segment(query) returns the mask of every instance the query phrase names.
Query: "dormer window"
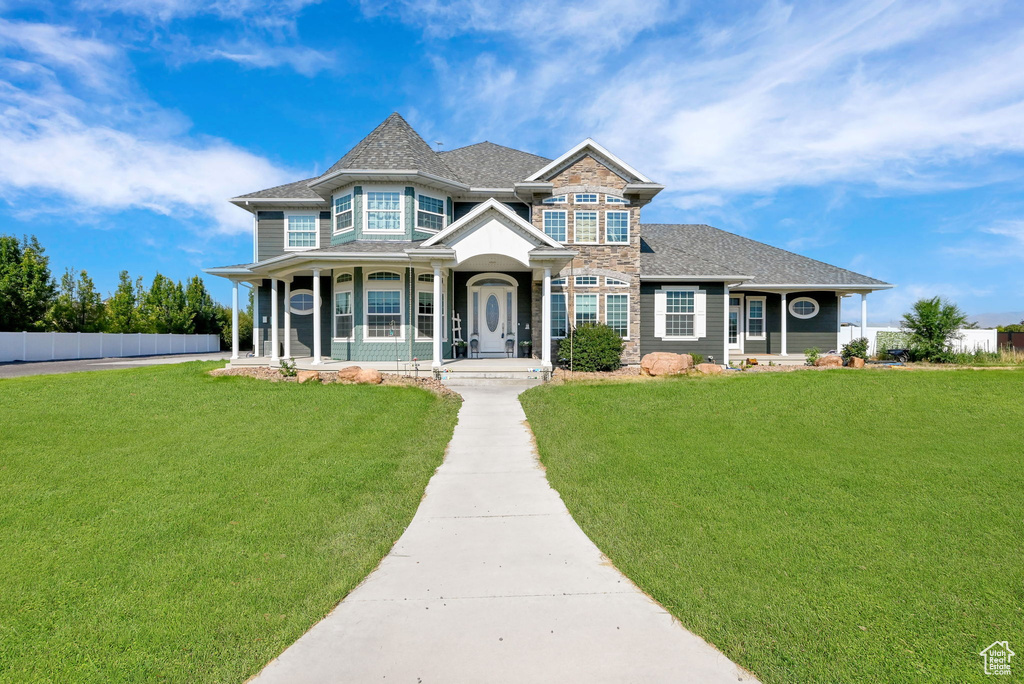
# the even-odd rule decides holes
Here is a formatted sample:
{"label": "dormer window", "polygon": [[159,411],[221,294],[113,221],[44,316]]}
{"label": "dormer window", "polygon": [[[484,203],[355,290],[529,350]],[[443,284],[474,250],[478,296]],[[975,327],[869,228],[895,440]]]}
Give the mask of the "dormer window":
{"label": "dormer window", "polygon": [[444,200],[424,195],[418,195],[417,220],[417,227],[425,230],[437,232],[444,228],[445,218],[445,205]]}
{"label": "dormer window", "polygon": [[399,232],[403,231],[401,216],[401,193],[396,191],[371,191],[366,193],[367,214],[367,232]]}
{"label": "dormer window", "polygon": [[559,204],[566,203],[566,195],[558,195],[560,196],[555,196],[542,200],[542,204],[550,205],[555,204]]}
{"label": "dormer window", "polygon": [[335,197],[334,202],[334,232],[342,232],[353,229],[353,215],[352,194],[350,193],[343,196]]}

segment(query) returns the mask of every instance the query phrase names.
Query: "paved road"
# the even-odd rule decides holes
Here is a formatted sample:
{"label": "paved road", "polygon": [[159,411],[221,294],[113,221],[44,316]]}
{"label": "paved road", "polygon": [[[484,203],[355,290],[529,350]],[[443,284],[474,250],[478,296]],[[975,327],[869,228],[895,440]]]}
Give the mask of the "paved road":
{"label": "paved road", "polygon": [[178,363],[197,360],[227,360],[231,352],[218,352],[216,353],[190,354],[120,358],[110,358],[60,361],[25,362],[0,363],[0,378],[6,378],[33,375],[56,374],[131,367],[147,366]]}
{"label": "paved road", "polygon": [[680,626],[662,607],[647,597],[614,568],[576,524],[541,470],[518,395],[527,385],[455,386],[465,399],[445,460],[431,481],[412,523],[380,566],[331,613],[250,681],[254,684],[314,684],[350,682],[494,683],[573,682],[604,683],[641,682],[737,683],[757,681],[708,644]]}

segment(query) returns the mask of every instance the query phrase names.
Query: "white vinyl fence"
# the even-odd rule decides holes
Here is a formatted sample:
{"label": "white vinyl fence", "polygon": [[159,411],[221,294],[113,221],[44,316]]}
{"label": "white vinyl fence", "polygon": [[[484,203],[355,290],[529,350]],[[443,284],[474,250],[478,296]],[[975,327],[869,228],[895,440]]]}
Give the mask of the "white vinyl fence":
{"label": "white vinyl fence", "polygon": [[155,334],[72,333],[28,332],[0,332],[0,362],[61,360],[216,352],[221,350],[219,335]]}
{"label": "white vinyl fence", "polygon": [[[998,351],[997,336],[997,329],[960,329],[957,334],[957,339],[953,339],[953,348],[955,352]],[[869,339],[869,354],[875,355],[877,336],[879,332],[901,332],[901,328],[893,327],[867,327],[865,336]],[[840,329],[838,340],[840,348],[852,340],[861,336],[859,326],[844,326]]]}

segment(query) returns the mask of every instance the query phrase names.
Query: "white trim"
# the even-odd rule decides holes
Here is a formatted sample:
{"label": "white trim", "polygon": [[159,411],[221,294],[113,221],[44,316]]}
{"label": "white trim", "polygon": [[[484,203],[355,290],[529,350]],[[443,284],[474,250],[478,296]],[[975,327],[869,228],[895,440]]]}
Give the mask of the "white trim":
{"label": "white trim", "polygon": [[[594,192],[577,192],[573,194],[573,204],[587,205],[600,203],[600,193]],[[594,200],[592,201],[580,200],[579,196],[593,196]]]}
{"label": "white trim", "polygon": [[604,309],[605,313],[605,324],[611,327],[608,318],[608,310],[609,312],[608,301],[608,297],[625,297],[626,301],[626,310],[625,314],[626,318],[626,335],[620,338],[628,341],[630,338],[630,321],[631,323],[630,315],[631,311],[630,302],[631,296],[627,293],[604,293],[605,305]]}
{"label": "white trim", "polygon": [[[427,342],[433,340],[433,336],[424,336],[420,334],[419,317],[419,294],[424,293],[434,294],[434,282],[433,278],[437,277],[434,269],[415,269],[414,274],[414,300],[413,319],[414,339],[418,342]],[[447,327],[443,325],[443,321],[447,314],[447,283],[443,274],[440,278],[442,288],[441,299],[442,341],[447,341]],[[432,279],[428,281],[419,281],[421,275],[431,275]]]}
{"label": "white trim", "polygon": [[[363,296],[364,300],[363,313],[363,328],[362,341],[373,343],[394,343],[396,338],[400,342],[406,339],[405,332],[406,328],[405,321],[406,302],[407,296],[405,285],[407,269],[395,270],[385,267],[363,267]],[[399,311],[397,315],[397,321],[398,335],[377,337],[369,335],[369,308],[368,301],[371,290],[376,292],[385,291],[397,291],[399,295]],[[370,280],[368,276],[378,272],[396,273],[400,276],[398,280]]]}
{"label": "white trim", "polygon": [[[693,287],[662,287],[655,291],[655,337],[668,341],[697,341],[707,336],[706,324],[707,310],[707,302],[706,291],[701,288]],[[693,336],[667,335],[667,296],[668,292],[688,292],[693,294]]]}
{"label": "white trim", "polygon": [[[801,319],[811,319],[818,315],[820,311],[820,306],[816,300],[810,297],[797,297],[788,304],[789,313],[796,318]],[[797,314],[793,307],[799,302],[808,302],[812,303],[814,307],[814,311],[809,314]]]}
{"label": "white trim", "polygon": [[588,147],[602,155],[614,164],[644,183],[651,183],[651,180],[611,153],[592,139],[587,138],[553,161],[527,178],[525,182],[536,181],[576,156]]}
{"label": "white trim", "polygon": [[494,198],[490,198],[481,204],[475,207],[463,217],[452,223],[444,230],[430,238],[420,245],[420,248],[430,247],[446,239],[463,228],[474,224],[477,219],[486,212],[493,210],[503,215],[525,232],[550,247],[561,250],[565,247],[560,243],[552,239],[541,230],[521,218],[516,213]]}
{"label": "white trim", "polygon": [[738,310],[737,313],[737,341],[735,347],[728,343],[728,316],[733,306],[727,300],[726,329],[726,342],[732,350],[737,351],[741,354],[744,353],[745,327],[745,295],[736,292],[727,287],[726,289],[729,294],[729,299],[736,298],[740,301],[736,306]]}
{"label": "white trim", "polygon": [[[286,298],[286,304],[289,313],[296,315],[311,315],[318,304],[323,304],[317,302],[312,289],[306,289],[298,289],[290,290],[290,294]],[[295,309],[291,304],[291,299],[299,294],[307,294],[314,299],[314,307],[305,311]],[[290,287],[290,282],[286,282],[286,287]]]}
{"label": "white trim", "polygon": [[[568,209],[542,209],[542,232],[551,239],[556,241],[561,245],[567,244],[569,241],[569,234]],[[565,223],[564,229],[565,231],[565,240],[558,240],[546,233],[546,216],[550,213],[559,213],[564,215]]]}
{"label": "white trim", "polygon": [[[573,244],[584,244],[593,245],[600,244],[601,227],[600,226],[600,211],[595,209],[587,209],[583,210],[573,210]],[[594,240],[582,241],[578,239],[577,227],[580,213],[593,214],[594,220]]]}
{"label": "white trim", "polygon": [[[320,235],[319,212],[297,211],[284,211],[284,216],[283,247],[285,252],[294,252],[320,248]],[[313,217],[315,229],[315,245],[311,246],[307,245],[299,246],[289,246],[289,219],[292,217],[309,217]],[[310,231],[297,231],[305,233]]]}
{"label": "white trim", "polygon": [[[332,230],[333,234],[344,234],[353,231],[355,228],[354,220],[355,212],[355,197],[354,188],[349,187],[346,192],[340,193],[337,192],[332,195],[331,204],[331,212]],[[339,214],[336,210],[336,200],[349,196],[349,209]],[[351,220],[350,225],[346,228],[338,229],[338,216],[346,213],[351,214]]]}
{"label": "white trim", "polygon": [[[448,197],[444,195],[440,197],[427,193],[421,193],[417,187],[414,194],[414,219],[413,230],[432,234],[436,234],[442,231],[448,224],[447,205]],[[442,202],[441,203],[441,213],[436,213],[423,210],[423,213],[441,217],[441,229],[423,228],[418,225],[418,220],[420,211],[419,204],[420,197],[424,197]]]}
{"label": "white trim", "polygon": [[[331,297],[331,311],[332,321],[331,325],[332,341],[343,342],[349,342],[354,341],[355,337],[354,300],[354,275],[351,271],[342,269],[333,269],[331,277],[332,288]],[[349,304],[351,311],[349,315],[352,320],[352,334],[347,337],[339,337],[337,333],[337,294],[349,293]],[[352,279],[342,283],[337,283],[337,278],[343,274],[352,275]]]}
{"label": "white trim", "polygon": [[[371,185],[362,187],[362,232],[367,234],[390,235],[401,235],[408,231],[405,222],[405,215],[406,211],[405,202],[405,186]],[[397,193],[399,197],[399,207],[397,211],[399,218],[399,230],[393,230],[369,229],[369,196],[370,192],[387,193]],[[393,210],[373,210],[377,211],[386,211],[391,214]]]}
{"label": "white trim", "polygon": [[[627,210],[616,209],[618,210],[605,210],[605,244],[616,245],[629,245],[631,238],[631,220],[630,212]],[[626,215],[626,237],[625,241],[610,241],[608,233],[608,225],[609,227],[608,216],[611,213],[620,213]]]}
{"label": "white trim", "polygon": [[[744,331],[745,339],[750,340],[766,340],[767,314],[767,296],[761,296],[746,296],[744,303],[745,320]],[[757,301],[761,302],[761,335],[752,335],[750,332],[750,305],[752,301]]]}
{"label": "white trim", "polygon": [[[479,292],[480,287],[500,287],[493,285],[478,285],[481,281],[495,279],[503,281],[507,290],[511,290],[512,296],[511,323],[511,331],[506,331],[506,335],[510,334],[515,343],[515,353],[518,354],[518,343],[520,342],[518,332],[518,303],[519,299],[518,282],[515,278],[504,273],[496,272],[487,272],[475,275],[467,281],[467,306],[469,310],[467,316],[468,328],[471,336],[473,330],[482,330],[487,325],[483,318],[478,322],[473,319],[481,312],[475,310],[472,304],[474,292]],[[498,352],[480,350],[480,353],[504,353],[503,349]],[[505,317],[508,318],[510,312],[506,311]],[[481,301],[482,309],[486,304]],[[505,303],[507,307],[507,294]]]}

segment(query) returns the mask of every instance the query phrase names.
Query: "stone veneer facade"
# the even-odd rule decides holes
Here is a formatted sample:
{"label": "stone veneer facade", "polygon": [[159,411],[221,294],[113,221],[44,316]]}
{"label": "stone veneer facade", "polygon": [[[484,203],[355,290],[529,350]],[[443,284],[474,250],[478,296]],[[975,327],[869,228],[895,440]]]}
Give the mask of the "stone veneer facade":
{"label": "stone veneer facade", "polygon": [[[606,194],[621,196],[627,181],[607,166],[590,155],[586,155],[550,179],[553,185],[552,196],[567,195],[565,204],[548,205],[537,202],[533,204],[532,218],[534,226],[543,231],[543,213],[545,209],[567,210],[567,247],[578,252],[578,256],[558,274],[552,274],[552,278],[566,277],[565,289],[552,288],[552,293],[567,292],[568,321],[574,321],[574,296],[577,292],[598,295],[598,320],[605,323],[606,294],[629,293],[629,336],[625,341],[622,359],[623,364],[638,364],[640,360],[640,229],[640,208],[632,205],[608,204],[604,201]],[[609,210],[628,210],[630,215],[629,244],[605,244],[605,213]],[[574,232],[574,211],[599,211],[598,244],[576,244]],[[543,282],[534,281],[531,329],[541,331],[542,293]],[[599,285],[595,287],[576,288],[572,277],[580,275],[599,275]],[[573,193],[599,193],[599,204],[574,204]],[[609,276],[621,279],[629,283],[628,287],[606,287],[604,278]],[[534,355],[539,356],[540,349],[535,346]]]}

